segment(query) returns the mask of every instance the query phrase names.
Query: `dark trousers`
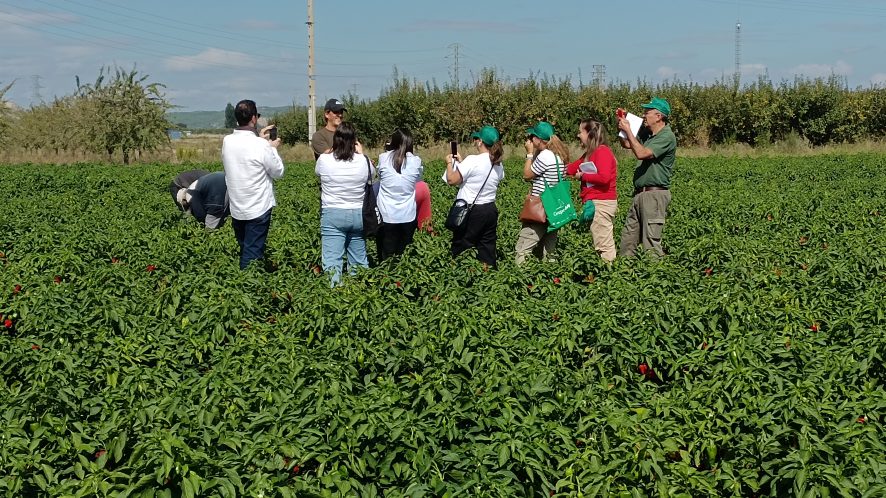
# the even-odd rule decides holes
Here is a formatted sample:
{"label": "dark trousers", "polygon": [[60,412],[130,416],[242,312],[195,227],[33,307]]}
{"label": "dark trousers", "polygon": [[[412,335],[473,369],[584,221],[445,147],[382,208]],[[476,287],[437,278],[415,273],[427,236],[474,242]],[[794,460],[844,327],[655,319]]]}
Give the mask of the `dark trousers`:
{"label": "dark trousers", "polygon": [[477,248],[477,259],[493,267],[497,265],[496,251],[498,216],[498,209],[493,201],[492,203],[474,205],[467,217],[463,225],[453,232],[451,251],[454,258],[466,250],[473,247]]}
{"label": "dark trousers", "polygon": [[243,220],[233,219],[232,223],[236,239],[240,247],[241,252],[240,257],[240,268],[245,269],[251,261],[263,258],[271,219],[272,208],[257,218],[250,220]]}
{"label": "dark trousers", "polygon": [[379,262],[384,260],[394,255],[399,255],[403,253],[408,245],[412,243],[417,226],[417,221],[415,220],[405,223],[384,223],[380,226],[376,236],[376,244]]}

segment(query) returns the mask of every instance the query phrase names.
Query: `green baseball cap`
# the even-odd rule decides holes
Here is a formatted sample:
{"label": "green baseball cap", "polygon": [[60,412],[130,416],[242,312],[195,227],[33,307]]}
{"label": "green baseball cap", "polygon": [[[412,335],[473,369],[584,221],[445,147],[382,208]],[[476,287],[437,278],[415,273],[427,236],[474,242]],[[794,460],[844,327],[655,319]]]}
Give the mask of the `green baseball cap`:
{"label": "green baseball cap", "polygon": [[482,127],[479,131],[472,133],[471,137],[477,139],[481,140],[485,145],[490,146],[492,145],[500,139],[500,135],[497,129],[491,126],[486,125]]}
{"label": "green baseball cap", "polygon": [[669,116],[671,110],[668,102],[664,99],[656,97],[653,97],[650,102],[642,105],[643,108],[649,109],[653,109],[657,110],[666,116]]}
{"label": "green baseball cap", "polygon": [[533,127],[526,130],[526,133],[529,135],[535,136],[542,140],[548,141],[555,133],[553,126],[549,123],[544,121],[540,121]]}

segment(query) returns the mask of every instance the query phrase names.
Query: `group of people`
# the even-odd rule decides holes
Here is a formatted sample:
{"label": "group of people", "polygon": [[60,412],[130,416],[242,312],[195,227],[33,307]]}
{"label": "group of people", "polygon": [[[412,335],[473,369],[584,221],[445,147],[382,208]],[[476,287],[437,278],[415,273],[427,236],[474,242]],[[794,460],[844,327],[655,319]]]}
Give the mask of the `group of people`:
{"label": "group of people", "polygon": [[222,152],[223,172],[208,173],[202,170],[186,171],[177,176],[170,186],[172,196],[177,206],[183,211],[191,214],[209,228],[219,228],[230,214],[236,239],[240,248],[239,264],[243,270],[253,261],[263,259],[273,208],[277,205],[272,182],[283,177],[285,167],[277,149],[282,141],[278,138],[271,140],[268,132],[274,126],[268,126],[258,131],[256,127],[260,115],[253,100],[241,100],[235,108],[234,112],[238,127],[223,139]]}
{"label": "group of people", "polygon": [[[604,124],[590,118],[579,123],[577,136],[584,149],[575,161],[551,124],[542,120],[526,131],[523,180],[531,184],[520,216],[522,224],[515,250],[518,265],[531,254],[545,260],[556,251],[558,233],[535,207],[545,189],[571,178],[581,183],[580,197],[593,215],[590,228],[595,249],[605,261],[634,256],[640,246],[658,256],[662,255],[661,235],[671,194],[669,190],[676,154],[676,139],[668,124],[671,108],[665,99],[655,98],[643,105],[642,127],[633,131],[627,117],[619,114],[618,123],[620,145],[632,151],[637,160],[633,178],[634,193],[617,253],[613,231],[617,207],[616,193],[617,161],[608,143]],[[414,153],[413,139],[408,130],[396,129],[375,165],[365,153],[353,126],[343,119],[345,105],[331,98],[324,107],[325,126],[314,134],[311,143],[316,159],[315,171],[320,183],[322,265],[335,286],[341,279],[345,258],[350,272],[369,265],[364,230],[365,196],[374,194],[380,223],[375,237],[379,261],[403,253],[420,227],[430,230],[430,193],[423,179],[423,160]],[[258,111],[253,100],[243,100],[234,108],[238,127],[223,140],[222,153],[224,172],[187,171],[174,180],[170,190],[177,205],[211,228],[220,226],[229,212],[240,249],[240,268],[263,257],[272,209],[276,204],[272,182],[282,177],[285,168],[277,150],[281,139],[270,140],[268,126],[257,132]],[[477,258],[490,267],[497,266],[498,189],[505,176],[500,132],[490,125],[472,133],[474,153],[464,157],[456,151],[446,157],[445,183],[459,187],[455,198],[468,206],[467,216],[452,229],[451,253],[454,257],[471,248],[477,249]]]}

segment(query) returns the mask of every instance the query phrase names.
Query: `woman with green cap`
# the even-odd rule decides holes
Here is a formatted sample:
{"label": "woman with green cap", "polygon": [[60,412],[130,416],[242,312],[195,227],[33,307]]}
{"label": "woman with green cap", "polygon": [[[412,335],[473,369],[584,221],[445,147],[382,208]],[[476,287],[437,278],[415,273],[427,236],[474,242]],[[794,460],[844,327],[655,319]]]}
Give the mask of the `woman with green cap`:
{"label": "woman with green cap", "polygon": [[558,230],[548,231],[548,224],[544,216],[544,211],[541,206],[540,195],[546,189],[545,182],[552,186],[558,183],[569,160],[568,149],[557,136],[552,125],[544,121],[540,121],[534,127],[527,129],[527,138],[525,142],[526,156],[523,173],[524,180],[533,183],[521,214],[522,227],[517,239],[516,250],[516,263],[522,264],[528,254],[533,253],[542,260],[552,256],[558,242]]}
{"label": "woman with green cap", "polygon": [[498,186],[504,177],[504,171],[501,161],[503,153],[499,132],[493,126],[485,126],[471,135],[478,153],[462,158],[459,154],[447,156],[446,180],[449,185],[460,185],[456,198],[472,205],[462,225],[454,229],[451,247],[453,258],[471,247],[477,248],[477,258],[482,262],[494,268],[497,264],[496,250],[498,217],[498,211],[495,203]]}

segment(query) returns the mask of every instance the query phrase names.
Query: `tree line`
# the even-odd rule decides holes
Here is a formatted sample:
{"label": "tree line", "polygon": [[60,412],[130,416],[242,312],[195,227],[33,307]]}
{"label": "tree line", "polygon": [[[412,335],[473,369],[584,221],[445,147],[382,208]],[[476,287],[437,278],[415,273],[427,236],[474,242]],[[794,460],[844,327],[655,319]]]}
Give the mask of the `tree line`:
{"label": "tree line", "polygon": [[172,107],[163,94],[164,85],[149,81],[149,75],[140,75],[136,69],[102,68],[93,83],[83,83],[76,76],[76,91],[72,95],[54,98],[51,102],[36,105],[22,112],[14,112],[3,102],[3,95],[12,84],[0,89],[0,108],[4,114],[0,120],[0,149],[50,150],[57,153],[78,151],[106,154],[110,162],[116,152],[122,154],[124,164],[129,164],[133,158],[142,152],[154,150],[168,143],[167,130],[172,126],[166,118],[166,111]]}
{"label": "tree line", "polygon": [[[561,135],[571,137],[580,120],[590,117],[602,121],[613,136],[615,129],[614,111],[618,106],[640,113],[640,105],[654,95],[667,99],[672,107],[671,126],[681,145],[705,146],[740,143],[761,147],[797,134],[814,146],[882,139],[886,131],[886,87],[848,88],[840,76],[812,79],[801,78],[775,83],[764,78],[740,87],[727,80],[704,85],[691,82],[672,81],[659,84],[618,82],[604,86],[575,84],[569,79],[531,77],[512,82],[487,68],[471,85],[459,86],[422,82],[394,75],[392,83],[376,99],[365,99],[353,94],[342,97],[348,110],[346,119],[355,124],[362,142],[375,147],[384,143],[396,127],[408,128],[420,146],[454,140],[466,141],[468,132],[488,123],[499,128],[506,143],[521,143],[526,126],[543,119],[554,124]],[[12,148],[37,151],[105,153],[111,161],[118,152],[127,164],[142,151],[155,150],[168,144],[167,130],[176,127],[166,119],[166,111],[173,107],[163,94],[164,86],[133,70],[102,68],[94,83],[82,84],[78,77],[76,93],[14,113],[2,99],[11,84],[0,84],[0,150]],[[295,107],[274,117],[284,143],[291,145],[308,142],[307,107]],[[227,128],[235,126],[231,104],[225,110]],[[318,126],[323,126],[322,109],[317,111]]]}
{"label": "tree line", "polygon": [[[553,123],[561,135],[572,137],[580,120],[591,117],[607,125],[610,136],[616,133],[614,111],[619,106],[639,114],[641,105],[655,95],[667,99],[672,107],[671,125],[681,145],[709,146],[719,144],[745,143],[754,146],[774,143],[796,133],[813,145],[855,142],[883,137],[886,127],[886,88],[876,87],[849,89],[840,77],[809,79],[803,78],[775,83],[764,78],[738,88],[731,80],[704,85],[698,83],[675,81],[653,85],[646,82],[612,84],[605,86],[575,84],[568,79],[529,78],[513,82],[499,76],[492,70],[485,70],[474,84],[465,87],[443,86],[398,77],[377,99],[369,100],[348,94],[343,99],[348,110],[345,119],[355,124],[362,141],[374,146],[382,145],[396,127],[409,128],[417,142],[424,145],[456,139],[468,140],[467,134],[486,123],[501,129],[505,142],[522,143],[526,127],[542,119]],[[307,108],[299,108],[276,117],[284,143],[307,142]],[[323,123],[321,109],[318,113],[318,127]]]}

